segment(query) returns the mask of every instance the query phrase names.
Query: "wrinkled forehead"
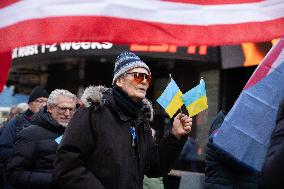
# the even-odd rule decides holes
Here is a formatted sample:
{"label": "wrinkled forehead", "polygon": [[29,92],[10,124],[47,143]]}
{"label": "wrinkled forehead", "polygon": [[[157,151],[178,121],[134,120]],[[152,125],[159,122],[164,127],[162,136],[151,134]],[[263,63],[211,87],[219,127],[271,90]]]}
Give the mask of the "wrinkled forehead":
{"label": "wrinkled forehead", "polygon": [[72,97],[60,95],[58,96],[57,96],[56,100],[55,105],[66,105],[75,106],[76,102]]}
{"label": "wrinkled forehead", "polygon": [[137,68],[130,69],[128,72],[128,73],[135,72],[141,73],[145,73],[149,75],[151,75],[151,73],[146,69],[141,67],[137,67]]}

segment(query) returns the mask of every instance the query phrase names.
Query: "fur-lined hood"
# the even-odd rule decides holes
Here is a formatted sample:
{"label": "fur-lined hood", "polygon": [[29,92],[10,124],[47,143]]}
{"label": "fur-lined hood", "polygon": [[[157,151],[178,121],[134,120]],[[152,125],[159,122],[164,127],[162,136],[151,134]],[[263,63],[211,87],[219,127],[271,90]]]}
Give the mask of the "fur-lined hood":
{"label": "fur-lined hood", "polygon": [[[103,107],[105,103],[104,98],[104,94],[109,88],[100,85],[98,86],[90,86],[85,89],[81,98],[81,99],[83,103],[84,107],[88,107],[93,106],[97,108]],[[153,109],[152,104],[149,100],[145,98],[142,101],[144,105],[143,106],[141,109],[141,111],[146,118],[150,121],[154,120],[153,119],[154,113]]]}

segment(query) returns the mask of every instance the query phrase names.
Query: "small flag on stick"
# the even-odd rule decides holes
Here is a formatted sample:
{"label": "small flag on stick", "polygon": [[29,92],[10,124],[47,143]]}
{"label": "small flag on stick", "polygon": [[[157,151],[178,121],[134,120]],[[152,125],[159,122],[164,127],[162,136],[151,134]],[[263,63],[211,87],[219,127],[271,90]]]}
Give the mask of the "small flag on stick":
{"label": "small flag on stick", "polygon": [[183,102],[181,98],[182,94],[182,93],[174,80],[173,81],[172,77],[170,82],[164,91],[161,95],[157,100],[157,101],[165,110],[172,119],[173,116],[177,111],[183,104]]}
{"label": "small flag on stick", "polygon": [[187,109],[190,116],[192,117],[195,115],[208,108],[206,93],[205,87],[205,83],[203,79],[201,79],[200,82],[201,83],[187,92],[181,97]]}

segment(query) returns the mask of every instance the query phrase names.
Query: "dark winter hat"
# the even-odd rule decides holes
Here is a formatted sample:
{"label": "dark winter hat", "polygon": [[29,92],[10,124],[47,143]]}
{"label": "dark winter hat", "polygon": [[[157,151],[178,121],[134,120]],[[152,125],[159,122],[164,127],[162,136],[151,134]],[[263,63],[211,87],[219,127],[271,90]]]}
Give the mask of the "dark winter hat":
{"label": "dark winter hat", "polygon": [[32,92],[30,94],[28,102],[29,103],[33,101],[38,98],[43,97],[49,98],[48,97],[49,95],[47,91],[44,87],[40,86],[36,86],[38,87],[33,88]]}
{"label": "dark winter hat", "polygon": [[112,85],[114,85],[117,79],[129,70],[140,67],[143,68],[145,68],[150,74],[150,70],[148,66],[142,61],[141,61],[139,57],[133,53],[132,52],[124,51],[118,56],[115,63],[114,74]]}

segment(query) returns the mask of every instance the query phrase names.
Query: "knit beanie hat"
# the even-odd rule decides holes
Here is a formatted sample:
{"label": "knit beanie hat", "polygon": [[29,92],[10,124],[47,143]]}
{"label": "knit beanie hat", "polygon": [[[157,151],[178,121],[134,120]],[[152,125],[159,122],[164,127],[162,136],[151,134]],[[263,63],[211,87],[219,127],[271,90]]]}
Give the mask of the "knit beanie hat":
{"label": "knit beanie hat", "polygon": [[33,88],[32,92],[30,94],[28,102],[29,103],[33,101],[38,98],[43,97],[49,98],[48,97],[49,95],[47,91],[44,87],[40,86],[36,86],[38,87]]}
{"label": "knit beanie hat", "polygon": [[114,73],[114,75],[112,85],[115,85],[116,80],[125,73],[130,70],[138,67],[145,68],[150,74],[150,70],[148,66],[142,61],[141,61],[139,57],[133,53],[132,52],[124,51],[118,56],[115,62]]}

